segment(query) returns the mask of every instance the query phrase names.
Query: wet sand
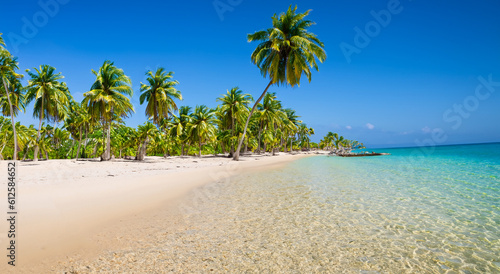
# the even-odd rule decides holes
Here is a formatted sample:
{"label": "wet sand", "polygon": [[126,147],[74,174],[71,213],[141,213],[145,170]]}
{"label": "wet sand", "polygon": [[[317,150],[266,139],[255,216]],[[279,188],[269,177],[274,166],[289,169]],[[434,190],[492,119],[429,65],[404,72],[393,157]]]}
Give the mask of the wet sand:
{"label": "wet sand", "polygon": [[[126,269],[158,271],[157,263],[141,256],[130,256],[130,260],[118,261],[115,270],[112,265],[105,269],[90,268],[89,264],[115,251],[139,252],[143,248],[163,248],[152,236],[164,233],[166,226],[171,231],[177,229],[186,229],[185,218],[193,209],[193,205],[186,205],[183,201],[187,195],[200,194],[193,199],[206,199],[209,192],[199,192],[200,187],[215,182],[229,180],[232,176],[275,168],[297,159],[314,154],[291,155],[284,154],[280,156],[259,156],[243,157],[242,161],[236,162],[220,157],[170,157],[166,159],[158,157],[148,157],[145,162],[117,160],[110,162],[59,160],[32,162],[21,162],[18,173],[18,223],[16,268],[8,266],[5,257],[0,266],[0,272],[5,273],[34,272],[43,273],[52,271],[56,273],[69,271],[80,272],[112,271],[120,272]],[[7,241],[7,223],[3,222],[0,226],[0,237],[5,245]],[[0,195],[6,198],[6,186],[3,181]],[[6,169],[6,163],[2,162],[2,168]],[[142,257],[145,261],[137,262]]]}

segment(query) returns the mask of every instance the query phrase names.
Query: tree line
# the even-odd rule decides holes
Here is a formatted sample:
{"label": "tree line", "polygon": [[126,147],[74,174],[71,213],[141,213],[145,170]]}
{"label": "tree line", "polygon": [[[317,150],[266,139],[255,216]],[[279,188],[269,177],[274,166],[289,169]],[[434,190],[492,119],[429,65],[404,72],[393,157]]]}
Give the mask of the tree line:
{"label": "tree line", "polygon": [[[29,77],[27,86],[22,85],[17,58],[8,53],[0,33],[0,75],[2,82],[0,89],[0,107],[4,117],[0,117],[0,157],[16,159],[63,158],[99,157],[103,160],[109,160],[114,157],[133,157],[142,161],[146,155],[196,155],[226,153],[237,161],[241,152],[253,151],[257,153],[300,150],[318,147],[316,143],[310,142],[310,136],[314,134],[314,130],[301,121],[293,108],[283,108],[275,93],[268,93],[268,89],[274,85],[299,86],[302,74],[311,82],[311,68],[318,70],[316,60],[323,62],[326,58],[323,43],[307,29],[315,23],[304,18],[311,12],[298,13],[291,5],[286,12],[272,16],[272,27],[246,36],[249,42],[256,41],[260,42],[251,56],[251,60],[260,70],[262,75],[270,80],[262,94],[255,100],[236,86],[215,100],[221,103],[213,109],[205,105],[177,107],[176,101],[182,100],[182,95],[176,86],[180,83],[173,79],[173,72],[168,72],[163,68],[146,72],[147,82],[140,85],[140,104],[146,104],[145,115],[149,120],[136,128],[127,127],[122,120],[135,112],[130,99],[133,94],[131,79],[109,59],[96,71],[91,70],[96,78],[89,91],[85,93],[82,102],[75,102],[60,72],[50,65],[45,65],[25,71]],[[15,117],[31,103],[33,103],[33,116],[39,120],[38,128],[33,125],[25,126],[15,121]],[[332,146],[326,137],[320,144],[322,148]],[[349,147],[349,143],[343,142],[340,147]],[[61,127],[51,127],[60,123]]]}

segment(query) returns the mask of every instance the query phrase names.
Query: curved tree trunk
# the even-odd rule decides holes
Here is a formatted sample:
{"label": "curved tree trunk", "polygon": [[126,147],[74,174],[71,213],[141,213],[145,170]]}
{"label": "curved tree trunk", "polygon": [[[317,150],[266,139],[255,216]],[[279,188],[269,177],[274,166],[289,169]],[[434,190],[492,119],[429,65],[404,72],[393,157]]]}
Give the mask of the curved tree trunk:
{"label": "curved tree trunk", "polygon": [[139,146],[138,153],[136,159],[140,161],[143,161],[145,158],[147,150],[147,146],[149,142],[149,137],[146,137],[143,143]]}
{"label": "curved tree trunk", "polygon": [[234,160],[238,161],[241,148],[243,141],[246,135],[247,128],[252,115],[256,108],[258,103],[259,103],[267,92],[267,91],[269,88],[273,83],[272,79],[264,91],[255,103],[248,117],[245,125],[243,134],[240,140],[236,151],[235,152],[233,159]]}

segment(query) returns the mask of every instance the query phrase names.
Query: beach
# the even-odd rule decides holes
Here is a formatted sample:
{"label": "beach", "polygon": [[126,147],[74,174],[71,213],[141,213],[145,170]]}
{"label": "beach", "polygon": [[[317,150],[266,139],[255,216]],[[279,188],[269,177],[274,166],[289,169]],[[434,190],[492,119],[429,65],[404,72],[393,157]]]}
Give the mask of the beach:
{"label": "beach", "polygon": [[[1,272],[8,271],[42,272],[67,270],[71,268],[82,270],[81,261],[91,261],[106,252],[130,248],[137,245],[144,246],[155,246],[155,242],[150,242],[148,236],[153,231],[164,231],[166,227],[173,229],[189,212],[190,208],[182,205],[182,201],[188,194],[205,185],[227,180],[233,176],[248,173],[254,173],[279,167],[300,158],[315,155],[311,153],[295,155],[284,154],[279,156],[256,156],[243,157],[242,161],[234,162],[231,158],[207,156],[201,158],[193,157],[147,157],[144,162],[125,160],[116,160],[107,162],[93,161],[55,160],[32,162],[19,162],[18,175],[18,203],[17,266],[13,268],[4,263],[1,267]],[[1,234],[7,241],[7,226],[2,226]],[[1,195],[6,196],[6,188],[4,184]],[[144,267],[152,265],[143,263]]]}
{"label": "beach", "polygon": [[451,271],[469,273],[494,273],[500,271],[499,190],[500,176],[499,143],[490,144],[437,147],[423,158],[413,158],[420,148],[385,149],[387,156],[349,158],[311,154],[243,157],[240,162],[218,157],[148,157],[145,162],[118,160],[107,162],[73,161],[22,162],[19,171],[19,200],[18,266],[13,270],[2,266],[2,272],[29,273],[218,273],[230,272],[271,273],[358,273],[362,272],[413,273],[434,273]]}

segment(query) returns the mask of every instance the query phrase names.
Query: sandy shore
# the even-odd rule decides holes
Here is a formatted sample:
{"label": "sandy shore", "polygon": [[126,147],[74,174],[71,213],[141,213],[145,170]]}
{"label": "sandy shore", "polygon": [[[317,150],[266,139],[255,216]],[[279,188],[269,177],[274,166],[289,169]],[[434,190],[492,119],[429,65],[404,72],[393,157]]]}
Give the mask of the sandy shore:
{"label": "sandy shore", "polygon": [[[235,162],[228,158],[208,156],[202,158],[190,157],[149,157],[143,162],[120,160],[109,162],[62,160],[41,161],[36,163],[30,162],[21,162],[18,171],[18,194],[17,255],[15,268],[7,265],[7,260],[4,255],[0,267],[0,273],[38,272],[43,273],[51,271],[58,272],[73,266],[79,266],[78,260],[92,260],[105,251],[129,248],[131,242],[148,244],[148,232],[160,230],[166,226],[173,226],[180,221],[158,217],[167,215],[171,218],[187,213],[190,209],[179,207],[179,202],[183,196],[201,186],[247,172],[256,172],[277,167],[294,160],[315,154],[302,154],[294,155],[285,154],[278,156],[255,156],[243,157],[241,161]],[[3,246],[7,246],[7,221],[0,225],[0,236]],[[7,197],[5,180],[1,183],[0,197]],[[6,171],[6,162],[1,162],[2,169]]]}

